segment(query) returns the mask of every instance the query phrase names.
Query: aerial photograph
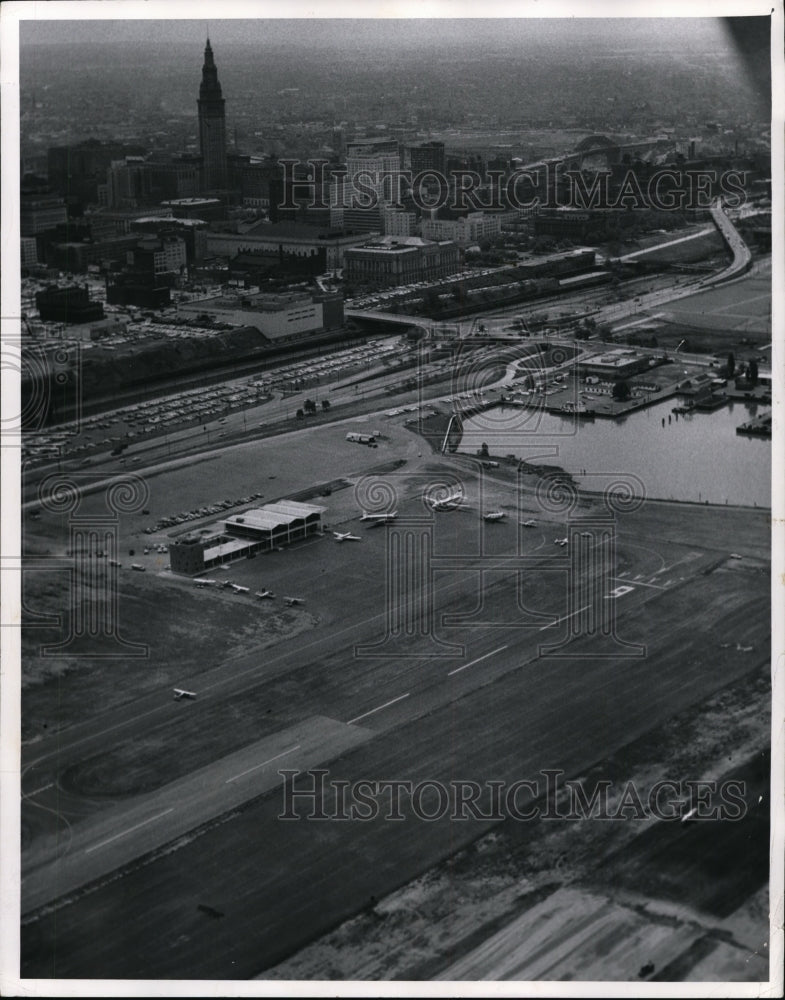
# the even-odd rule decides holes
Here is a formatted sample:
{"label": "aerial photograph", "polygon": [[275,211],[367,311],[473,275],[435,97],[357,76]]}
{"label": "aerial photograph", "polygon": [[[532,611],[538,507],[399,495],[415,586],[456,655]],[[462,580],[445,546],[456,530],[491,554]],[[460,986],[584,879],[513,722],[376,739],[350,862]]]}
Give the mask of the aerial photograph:
{"label": "aerial photograph", "polygon": [[545,982],[558,995],[586,995],[600,982],[614,995],[651,995],[673,983],[697,996],[781,995],[782,977],[781,745],[771,740],[774,645],[782,639],[771,594],[777,496],[782,321],[771,281],[780,268],[782,120],[777,95],[783,5],[736,4],[734,16],[657,15],[656,5],[614,5],[615,16],[542,17],[547,6],[521,3],[521,15],[404,17],[256,5],[222,17],[218,6],[111,2],[78,16],[80,4],[5,4],[3,30],[19,69],[12,103],[3,95],[4,170],[18,168],[3,238],[4,265],[20,254],[3,310],[3,369],[16,367],[16,417],[3,420],[3,477],[18,488],[18,552],[3,551],[18,597],[15,687],[4,672],[4,708],[17,706],[16,785],[2,835],[18,880],[15,944],[2,969],[26,995],[52,995],[97,981],[133,981],[138,996],[193,981],[283,996],[291,982],[339,996],[343,986],[461,996],[496,983],[523,997]]}

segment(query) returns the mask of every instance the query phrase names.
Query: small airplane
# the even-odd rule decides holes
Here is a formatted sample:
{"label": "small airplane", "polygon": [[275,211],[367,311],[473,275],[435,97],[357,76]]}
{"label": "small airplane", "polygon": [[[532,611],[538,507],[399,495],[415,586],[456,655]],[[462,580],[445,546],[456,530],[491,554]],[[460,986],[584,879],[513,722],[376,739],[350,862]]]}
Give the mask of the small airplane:
{"label": "small airplane", "polygon": [[275,594],[268,590],[264,590],[260,592],[255,592],[255,596],[259,599],[275,599]]}
{"label": "small airplane", "polygon": [[232,583],[231,585],[233,590],[237,593],[247,593],[250,589],[247,587]]}
{"label": "small airplane", "polygon": [[360,520],[364,522],[369,521],[374,523],[372,524],[381,524],[393,521],[397,516],[397,511],[389,513],[373,514],[363,513]]}
{"label": "small airplane", "polygon": [[503,511],[499,510],[500,511],[489,512],[484,514],[483,517],[484,520],[490,522],[494,522],[502,520],[506,515]]}
{"label": "small airplane", "polygon": [[184,698],[189,699],[195,699],[197,693],[183,689],[175,688],[174,691],[174,700],[180,700]]}
{"label": "small airplane", "polygon": [[537,523],[536,520],[525,520],[527,521],[518,522],[523,526],[529,528],[535,528]]}
{"label": "small airplane", "polygon": [[448,496],[438,499],[433,499],[430,501],[432,509],[435,511],[453,509],[464,505],[464,498],[462,492],[458,491]]}
{"label": "small airplane", "polygon": [[740,652],[751,652],[754,648],[752,645],[748,646],[743,646],[737,642],[736,650]]}
{"label": "small airplane", "polygon": [[567,537],[559,539],[559,538],[554,539],[554,543],[562,547],[566,546],[568,543],[568,538]]}
{"label": "small airplane", "polygon": [[194,578],[193,583],[199,588],[210,586],[214,586],[217,582],[217,581],[211,579],[205,578]]}
{"label": "small airplane", "polygon": [[346,533],[340,533],[334,531],[333,534],[335,538],[338,542],[343,542],[349,540],[359,541],[363,539],[359,536],[354,535],[348,532]]}
{"label": "small airplane", "polygon": [[285,595],[284,600],[287,606],[292,607],[290,606],[300,605],[304,603],[304,599],[296,597],[286,597]]}

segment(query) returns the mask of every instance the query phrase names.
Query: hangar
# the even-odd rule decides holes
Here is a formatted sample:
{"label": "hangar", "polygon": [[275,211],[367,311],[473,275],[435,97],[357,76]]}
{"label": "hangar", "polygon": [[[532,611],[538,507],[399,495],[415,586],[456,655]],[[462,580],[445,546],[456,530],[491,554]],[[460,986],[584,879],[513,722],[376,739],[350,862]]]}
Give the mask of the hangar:
{"label": "hangar", "polygon": [[280,500],[257,508],[253,508],[231,516],[223,522],[223,528],[206,534],[190,534],[170,544],[169,551],[172,572],[190,575],[203,572],[216,566],[295,542],[322,532],[322,517],[327,507],[286,500]]}

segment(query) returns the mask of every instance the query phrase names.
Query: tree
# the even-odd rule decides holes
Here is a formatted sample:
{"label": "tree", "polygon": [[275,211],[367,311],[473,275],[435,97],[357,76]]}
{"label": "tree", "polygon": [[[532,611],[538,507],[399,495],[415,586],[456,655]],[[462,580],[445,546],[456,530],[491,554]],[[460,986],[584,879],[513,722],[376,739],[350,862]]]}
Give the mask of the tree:
{"label": "tree", "polygon": [[489,451],[488,444],[483,442],[480,449],[480,456],[483,458],[489,458]]}
{"label": "tree", "polygon": [[315,402],[310,399],[306,399],[303,405],[304,411],[309,414],[315,413],[317,408]]}
{"label": "tree", "polygon": [[330,404],[329,400],[325,399],[321,401],[322,408],[325,412],[326,411],[330,409]]}
{"label": "tree", "polygon": [[735,370],[735,357],[733,352],[729,352],[727,359],[727,373],[729,378],[733,377]]}
{"label": "tree", "polygon": [[614,400],[622,402],[629,400],[631,396],[631,392],[629,384],[625,380],[620,380],[614,384],[612,396]]}
{"label": "tree", "polygon": [[300,420],[304,419],[304,410],[301,408],[296,411],[296,417],[299,421]]}
{"label": "tree", "polygon": [[756,386],[758,382],[758,365],[756,359],[750,359],[748,366],[748,378],[751,386]]}

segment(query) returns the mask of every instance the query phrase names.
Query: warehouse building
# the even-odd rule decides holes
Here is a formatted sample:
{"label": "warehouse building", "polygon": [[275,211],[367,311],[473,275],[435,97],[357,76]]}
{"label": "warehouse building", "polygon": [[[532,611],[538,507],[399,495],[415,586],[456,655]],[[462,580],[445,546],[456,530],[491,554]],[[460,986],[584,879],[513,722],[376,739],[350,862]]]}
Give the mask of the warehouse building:
{"label": "warehouse building", "polygon": [[223,524],[223,529],[204,535],[190,534],[169,545],[170,564],[173,572],[188,575],[194,575],[217,566],[303,540],[322,531],[322,516],[328,508],[287,500],[282,500],[258,508],[254,508],[229,517]]}

